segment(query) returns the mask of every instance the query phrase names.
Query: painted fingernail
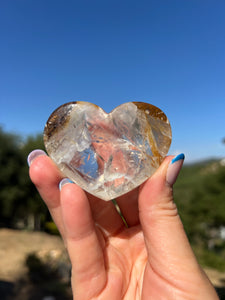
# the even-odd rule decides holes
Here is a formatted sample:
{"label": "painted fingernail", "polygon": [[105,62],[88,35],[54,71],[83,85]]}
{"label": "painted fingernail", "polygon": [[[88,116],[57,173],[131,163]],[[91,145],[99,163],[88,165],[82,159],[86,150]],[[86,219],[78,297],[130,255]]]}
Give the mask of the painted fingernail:
{"label": "painted fingernail", "polygon": [[167,172],[166,179],[167,183],[171,186],[175,183],[179,173],[182,167],[185,157],[185,155],[183,153],[178,155],[171,160],[171,162],[168,167]]}
{"label": "painted fingernail", "polygon": [[67,184],[70,183],[75,183],[73,181],[68,178],[65,178],[61,180],[59,184],[59,189],[61,192],[62,187]]}
{"label": "painted fingernail", "polygon": [[37,149],[35,150],[34,150],[28,155],[27,160],[28,165],[30,166],[34,159],[38,157],[38,156],[47,155],[43,150]]}

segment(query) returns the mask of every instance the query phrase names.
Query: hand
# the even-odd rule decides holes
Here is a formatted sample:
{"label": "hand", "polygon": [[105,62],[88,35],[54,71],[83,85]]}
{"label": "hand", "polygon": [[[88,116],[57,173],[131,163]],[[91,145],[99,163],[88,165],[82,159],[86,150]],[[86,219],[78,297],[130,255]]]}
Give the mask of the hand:
{"label": "hand", "polygon": [[[151,178],[146,181],[140,188],[118,198],[117,202],[129,227],[127,228],[112,202],[106,202],[86,193],[78,186],[64,179],[56,166],[49,157],[40,150],[36,150],[29,155],[30,169],[30,176],[47,206],[62,236],[68,251],[72,266],[72,286],[74,299],[82,300],[97,299],[115,300],[124,299],[130,300],[143,299],[191,299],[196,300],[219,299],[213,287],[196,260],[185,233],[175,205],[173,201],[173,194],[172,187],[182,166],[184,156],[166,157],[160,167]],[[61,190],[59,188],[60,181]]]}

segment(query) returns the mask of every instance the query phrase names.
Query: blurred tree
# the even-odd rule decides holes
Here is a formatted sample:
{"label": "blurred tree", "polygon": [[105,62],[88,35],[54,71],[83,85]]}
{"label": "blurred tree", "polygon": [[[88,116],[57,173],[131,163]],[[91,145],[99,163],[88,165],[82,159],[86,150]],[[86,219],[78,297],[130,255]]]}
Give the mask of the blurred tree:
{"label": "blurred tree", "polygon": [[21,151],[19,151],[22,142],[20,138],[13,134],[3,132],[2,128],[0,128],[0,145],[1,143],[0,152],[0,215],[1,217],[0,222],[8,226],[11,226],[12,216],[15,212],[15,200],[19,201],[23,199],[23,191],[20,186],[20,171],[23,166],[23,156]]}
{"label": "blurred tree", "polygon": [[44,147],[41,135],[38,135],[34,137],[29,137],[24,141],[17,135],[4,132],[0,127],[0,145],[1,143],[0,152],[0,226],[13,227],[17,227],[20,223],[20,226],[27,226],[33,229],[41,229],[41,224],[45,219],[48,213],[46,208],[32,183],[29,178],[27,162],[27,156],[30,151],[36,148],[44,149]]}
{"label": "blurred tree", "polygon": [[[22,155],[23,155],[24,163],[23,167],[21,171],[21,180],[20,184],[24,189],[26,194],[23,203],[25,206],[29,217],[24,219],[25,225],[36,230],[42,229],[48,215],[48,211],[44,203],[37,192],[35,187],[31,181],[29,177],[29,169],[27,163],[27,157],[30,152],[35,149],[40,149],[44,150],[43,138],[41,134],[34,136],[29,136],[26,140],[21,149]],[[23,205],[20,206],[21,212],[20,216],[24,218],[23,213]]]}
{"label": "blurred tree", "polygon": [[36,149],[40,149],[45,150],[44,144],[43,142],[43,138],[42,134],[38,134],[34,136],[28,136],[25,141],[22,148],[23,153],[25,156],[26,159],[28,155],[32,150]]}
{"label": "blurred tree", "polygon": [[191,241],[195,242],[203,239],[207,240],[209,237],[209,228],[218,228],[225,225],[225,189],[224,185],[225,179],[225,167],[221,165],[219,161],[213,161],[200,164],[187,166],[183,169],[175,187],[175,198],[179,210],[187,233]]}
{"label": "blurred tree", "polygon": [[225,168],[218,165],[217,170],[212,172],[205,175],[202,185],[198,186],[197,193],[196,191],[196,196],[192,198],[192,212],[193,208],[197,216],[199,223],[203,222],[207,223],[209,227],[219,227],[225,224],[225,189],[224,185],[225,179]]}

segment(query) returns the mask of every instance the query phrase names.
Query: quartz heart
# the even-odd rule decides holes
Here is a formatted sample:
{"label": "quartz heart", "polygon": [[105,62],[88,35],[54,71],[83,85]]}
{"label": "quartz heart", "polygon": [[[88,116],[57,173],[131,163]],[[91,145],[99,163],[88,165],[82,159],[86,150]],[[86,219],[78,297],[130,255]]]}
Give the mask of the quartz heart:
{"label": "quartz heart", "polygon": [[159,166],[169,149],[171,142],[171,129],[170,124],[165,114],[158,108],[150,104],[139,102],[131,102],[123,104],[115,108],[112,112],[108,114],[99,107],[91,103],[78,101],[67,103],[61,106],[52,113],[45,126],[44,135],[44,142],[47,152],[65,176],[67,176],[86,191],[106,201],[113,199],[126,193],[138,186],[151,176]]}

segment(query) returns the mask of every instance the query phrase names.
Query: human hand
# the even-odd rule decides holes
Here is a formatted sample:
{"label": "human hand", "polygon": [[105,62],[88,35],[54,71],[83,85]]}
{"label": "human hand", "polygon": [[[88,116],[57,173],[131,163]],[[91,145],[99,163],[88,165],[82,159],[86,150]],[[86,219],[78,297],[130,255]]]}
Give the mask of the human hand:
{"label": "human hand", "polygon": [[191,299],[196,300],[219,299],[212,285],[196,260],[185,233],[175,205],[173,201],[173,191],[172,187],[182,166],[184,157],[181,155],[174,158],[170,156],[165,159],[155,174],[137,189],[122,196],[116,200],[129,227],[127,228],[112,202],[106,202],[86,193],[78,186],[65,179],[51,159],[40,150],[35,150],[30,155],[28,160],[30,164],[30,176],[47,206],[62,236],[68,251],[72,266],[72,286],[74,299],[82,300],[99,299],[114,300],[125,299],[129,300],[144,299]]}

